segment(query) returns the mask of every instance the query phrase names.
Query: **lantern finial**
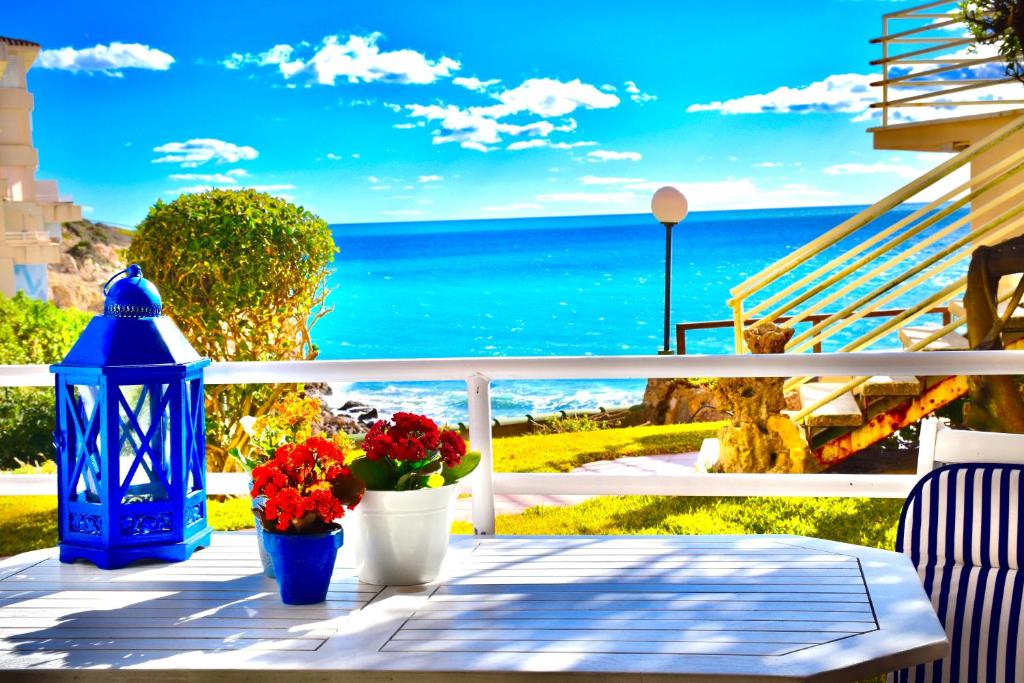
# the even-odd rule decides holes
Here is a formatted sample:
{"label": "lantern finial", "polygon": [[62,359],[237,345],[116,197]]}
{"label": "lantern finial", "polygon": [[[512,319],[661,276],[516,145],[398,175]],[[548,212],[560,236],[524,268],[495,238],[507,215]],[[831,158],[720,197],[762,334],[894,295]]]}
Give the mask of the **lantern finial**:
{"label": "lantern finial", "polygon": [[[128,268],[114,275],[104,286],[105,301],[104,312],[105,317],[122,318],[148,318],[162,316],[162,299],[154,284],[143,278],[141,266],[132,263]],[[123,279],[115,281],[120,275],[125,275]]]}

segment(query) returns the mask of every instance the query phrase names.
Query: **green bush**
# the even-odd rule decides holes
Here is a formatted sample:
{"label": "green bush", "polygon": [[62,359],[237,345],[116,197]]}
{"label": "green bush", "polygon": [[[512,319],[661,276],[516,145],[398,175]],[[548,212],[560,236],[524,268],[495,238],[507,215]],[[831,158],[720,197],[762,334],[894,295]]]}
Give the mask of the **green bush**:
{"label": "green bush", "polygon": [[[13,299],[0,294],[0,364],[48,364],[60,361],[73,344],[92,315],[72,309],[61,309],[47,303],[34,300],[19,292]],[[54,405],[52,389],[22,388],[0,388],[0,469],[11,469],[22,463],[37,463],[53,456],[52,440]]]}
{"label": "green bush", "polygon": [[[310,338],[310,327],[325,314],[325,283],[336,248],[327,222],[301,207],[252,189],[248,190],[218,190],[182,195],[170,203],[156,202],[140,225],[126,255],[129,262],[138,263],[161,292],[166,314],[172,317],[198,352],[215,360],[257,361],[314,359],[318,353]],[[238,423],[239,418],[264,412],[284,388],[269,386],[223,385],[208,388],[206,404],[209,468],[220,471],[232,462],[227,456],[232,448],[244,446],[246,438]]]}

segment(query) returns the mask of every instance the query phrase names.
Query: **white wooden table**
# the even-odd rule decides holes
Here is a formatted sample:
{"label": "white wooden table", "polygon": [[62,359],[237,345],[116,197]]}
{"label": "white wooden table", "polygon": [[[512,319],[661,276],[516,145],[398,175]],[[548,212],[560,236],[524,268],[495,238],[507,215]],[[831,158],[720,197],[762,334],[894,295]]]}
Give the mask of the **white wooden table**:
{"label": "white wooden table", "polygon": [[361,585],[353,576],[350,548],[343,548],[326,604],[291,608],[278,602],[274,581],[262,578],[252,533],[214,535],[214,544],[185,563],[140,565],[107,572],[87,564],[61,565],[52,550],[31,552],[0,562],[0,681],[214,681],[218,683],[275,681],[503,681],[524,678],[534,681],[649,681],[652,673],[677,681],[852,680],[945,656],[947,640],[908,560],[895,553],[793,536],[621,537],[454,537],[443,579],[427,587],[401,588]]}

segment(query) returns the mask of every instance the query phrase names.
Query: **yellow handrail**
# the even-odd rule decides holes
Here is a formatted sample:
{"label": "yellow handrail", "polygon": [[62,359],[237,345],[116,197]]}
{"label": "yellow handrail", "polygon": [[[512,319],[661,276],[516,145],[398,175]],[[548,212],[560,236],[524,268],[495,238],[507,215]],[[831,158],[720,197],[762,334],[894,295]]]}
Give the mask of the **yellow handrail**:
{"label": "yellow handrail", "polygon": [[1024,129],[1024,116],[1021,116],[949,159],[884,198],[872,206],[804,245],[746,280],[730,290],[732,297],[728,302],[730,306],[736,301],[743,299],[789,272],[792,267],[820,253],[940,181],[1005,140]]}
{"label": "yellow handrail", "polygon": [[[762,319],[774,320],[809,298],[817,294],[866,263],[876,258],[885,251],[903,242],[982,195],[1011,175],[1024,170],[1024,165],[1015,166],[1008,174],[992,180],[993,176],[1006,170],[1015,163],[1024,161],[1024,149],[990,167],[973,179],[947,192],[932,202],[854,246],[849,250],[771,296],[748,311],[747,318],[753,318],[766,308],[807,285],[816,282],[813,288],[785,305],[763,315]],[[826,280],[819,280],[823,275],[850,258],[858,254],[922,217],[927,217],[925,221],[906,233],[897,240],[892,241],[850,264]],[[982,184],[980,188],[948,205],[948,201],[978,183]],[[927,215],[945,204],[945,208],[932,215]]]}
{"label": "yellow handrail", "polygon": [[[1024,203],[1012,210],[974,230],[912,266],[841,310],[790,341],[790,346],[795,346],[808,337],[816,334],[836,320],[847,316],[860,307],[877,298],[892,292],[899,285],[973,241],[988,244],[1008,236],[1022,225],[1021,221],[1012,222],[1010,227],[996,230],[1006,222],[1024,212]],[[844,282],[843,286],[820,301],[799,316],[792,316],[787,324],[799,322],[809,315],[874,278],[959,228],[972,217],[973,213],[942,229],[851,281]],[[932,275],[936,275],[950,266],[970,256],[970,251],[963,251],[951,259]],[[1011,196],[1024,192],[1024,186],[1014,189]]]}

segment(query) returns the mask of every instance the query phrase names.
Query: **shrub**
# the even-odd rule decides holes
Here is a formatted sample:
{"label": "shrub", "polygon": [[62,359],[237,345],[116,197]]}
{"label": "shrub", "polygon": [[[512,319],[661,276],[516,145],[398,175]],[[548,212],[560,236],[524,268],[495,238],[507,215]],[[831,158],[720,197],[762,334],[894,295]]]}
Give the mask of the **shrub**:
{"label": "shrub", "polygon": [[[70,348],[91,316],[86,313],[71,309],[61,309],[47,303],[34,300],[19,292],[12,298],[0,295],[0,364],[45,364],[59,362]],[[0,469],[16,468],[21,463],[40,463],[53,455],[52,436],[54,425],[54,403],[52,390],[37,388],[0,388]]]}
{"label": "shrub", "polygon": [[[166,313],[173,317],[197,351],[215,360],[303,360],[316,358],[317,350],[309,335],[313,323],[327,313],[325,281],[336,249],[327,223],[304,208],[251,189],[247,190],[216,190],[195,194],[184,194],[168,204],[158,200],[141,223],[127,253],[127,259],[142,266],[145,276],[154,282],[162,294]],[[244,415],[262,415],[286,387],[223,385],[209,388],[206,400],[209,468],[230,469],[229,450],[244,446],[247,437],[237,421]]]}

